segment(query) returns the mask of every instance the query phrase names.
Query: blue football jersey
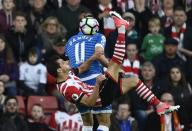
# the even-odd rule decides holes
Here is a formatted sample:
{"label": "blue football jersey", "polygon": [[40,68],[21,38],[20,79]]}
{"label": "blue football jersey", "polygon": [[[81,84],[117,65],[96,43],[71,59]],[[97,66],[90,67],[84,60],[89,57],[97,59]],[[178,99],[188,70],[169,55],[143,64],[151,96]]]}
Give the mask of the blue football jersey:
{"label": "blue football jersey", "polygon": [[[93,35],[87,36],[80,32],[77,35],[73,36],[69,39],[65,49],[66,51],[66,55],[67,55],[69,59],[70,65],[72,68],[76,68],[80,66],[83,63],[90,57],[93,55],[97,46],[100,46],[104,48],[106,41],[106,40],[105,36],[99,33],[97,33]],[[103,68],[99,61],[94,61],[90,67],[87,71],[77,76],[83,81],[91,85],[95,85],[96,79],[95,79],[98,75],[102,73],[102,68]]]}

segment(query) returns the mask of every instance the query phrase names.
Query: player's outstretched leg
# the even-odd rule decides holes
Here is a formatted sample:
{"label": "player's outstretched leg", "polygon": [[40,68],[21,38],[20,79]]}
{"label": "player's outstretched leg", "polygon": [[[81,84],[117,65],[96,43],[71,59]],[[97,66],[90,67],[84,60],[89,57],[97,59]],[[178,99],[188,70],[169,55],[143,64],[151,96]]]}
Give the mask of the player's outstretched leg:
{"label": "player's outstretched leg", "polygon": [[[118,30],[118,35],[117,40],[115,46],[114,53],[111,61],[110,62],[107,72],[117,83],[119,78],[119,73],[121,69],[121,64],[122,64],[125,53],[125,32],[127,27],[128,29],[128,22],[125,21],[120,15],[115,12],[110,12],[110,14],[112,17]],[[137,93],[140,97],[148,102],[152,105],[156,106],[157,112],[159,115],[174,111],[175,110],[176,110],[180,107],[178,106],[171,106],[165,103],[160,102],[160,101],[145,84],[136,77],[133,77],[129,78],[122,78],[121,81],[122,88],[121,86],[122,93],[127,93],[130,89],[135,88]]]}
{"label": "player's outstretched leg", "polygon": [[107,74],[112,77],[114,81],[118,82],[119,72],[121,71],[121,67],[125,54],[125,36],[126,28],[128,27],[129,23],[123,19],[122,19],[120,15],[114,12],[110,12],[110,16],[111,15],[118,30],[118,35],[114,49],[114,53],[112,58],[110,62],[107,70]]}

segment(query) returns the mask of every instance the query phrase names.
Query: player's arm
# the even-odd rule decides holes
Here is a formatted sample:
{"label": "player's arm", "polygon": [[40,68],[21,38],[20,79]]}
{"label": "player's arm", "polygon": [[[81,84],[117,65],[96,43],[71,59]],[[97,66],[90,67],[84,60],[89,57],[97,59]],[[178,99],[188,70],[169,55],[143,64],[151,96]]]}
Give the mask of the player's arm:
{"label": "player's arm", "polygon": [[107,58],[105,57],[104,52],[104,48],[100,46],[98,46],[95,48],[95,52],[96,54],[100,53],[101,54],[98,58],[97,60],[101,62],[100,63],[105,67],[108,67],[109,62]]}
{"label": "player's arm", "polygon": [[96,84],[94,88],[93,87],[93,91],[92,95],[88,96],[85,95],[81,98],[80,103],[90,107],[92,107],[96,106],[96,102],[99,97],[99,95],[100,87],[104,79],[106,79],[104,75],[99,75],[96,79]]}
{"label": "player's arm", "polygon": [[91,65],[94,60],[98,60],[99,58],[102,54],[99,52],[98,53],[94,53],[88,60],[81,64],[78,68],[78,73],[75,73],[76,75],[84,72],[89,69]]}

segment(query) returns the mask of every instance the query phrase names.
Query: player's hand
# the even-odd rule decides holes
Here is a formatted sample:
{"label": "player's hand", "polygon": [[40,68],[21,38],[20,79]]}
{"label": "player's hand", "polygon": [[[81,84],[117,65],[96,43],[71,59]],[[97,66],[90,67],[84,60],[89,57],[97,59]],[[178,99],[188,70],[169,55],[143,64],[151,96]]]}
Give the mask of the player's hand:
{"label": "player's hand", "polygon": [[103,55],[105,54],[102,52],[95,52],[91,57],[92,60],[97,60]]}
{"label": "player's hand", "polygon": [[97,76],[96,80],[96,84],[97,86],[101,86],[101,85],[104,79],[105,80],[106,79],[105,75],[101,74],[102,75]]}

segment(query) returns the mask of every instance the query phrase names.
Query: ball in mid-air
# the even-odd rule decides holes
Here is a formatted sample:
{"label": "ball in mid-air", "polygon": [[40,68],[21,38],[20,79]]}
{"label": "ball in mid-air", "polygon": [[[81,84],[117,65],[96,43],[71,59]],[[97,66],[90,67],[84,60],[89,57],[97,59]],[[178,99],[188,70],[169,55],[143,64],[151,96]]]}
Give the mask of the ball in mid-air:
{"label": "ball in mid-air", "polygon": [[99,25],[98,21],[94,18],[89,16],[90,17],[86,17],[82,19],[81,18],[79,29],[80,27],[80,31],[84,34],[87,35],[91,35],[96,34],[99,30]]}

